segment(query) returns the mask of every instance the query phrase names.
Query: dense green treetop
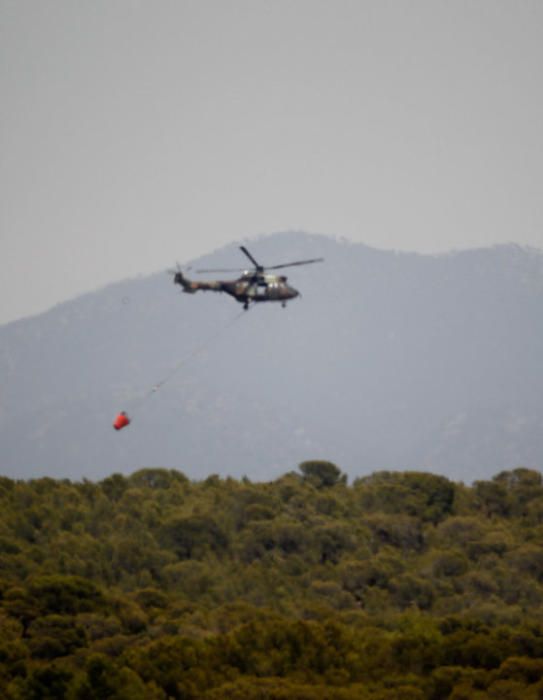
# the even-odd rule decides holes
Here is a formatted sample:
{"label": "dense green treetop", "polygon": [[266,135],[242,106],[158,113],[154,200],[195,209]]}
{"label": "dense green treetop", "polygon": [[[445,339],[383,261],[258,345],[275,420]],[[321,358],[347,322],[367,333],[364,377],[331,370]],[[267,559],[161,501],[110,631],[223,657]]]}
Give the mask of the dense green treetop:
{"label": "dense green treetop", "polygon": [[543,690],[543,485],[540,472],[523,468],[505,472],[469,487],[426,472],[378,472],[348,485],[338,466],[314,459],[269,484],[214,476],[195,483],[176,470],[143,469],[129,476],[115,474],[98,483],[43,479],[25,482],[0,477],[0,696],[13,700],[32,698],[151,698],[403,698],[542,698]]}

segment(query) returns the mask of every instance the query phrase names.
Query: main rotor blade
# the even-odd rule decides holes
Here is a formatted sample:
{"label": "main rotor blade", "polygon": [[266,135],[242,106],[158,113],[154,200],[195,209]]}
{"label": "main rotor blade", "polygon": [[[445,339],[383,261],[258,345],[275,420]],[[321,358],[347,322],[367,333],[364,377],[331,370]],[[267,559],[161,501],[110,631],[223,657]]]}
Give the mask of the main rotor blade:
{"label": "main rotor blade", "polygon": [[246,270],[246,268],[216,268],[214,269],[199,269],[195,271],[198,273],[204,273],[225,272],[229,273],[232,272],[242,272]]}
{"label": "main rotor blade", "polygon": [[269,270],[274,269],[278,269],[286,267],[301,265],[313,263],[320,262],[324,260],[324,258],[318,258],[314,259],[311,259],[299,261],[289,262],[291,263],[280,264],[272,266],[268,266],[265,268]]}
{"label": "main rotor blade", "polygon": [[259,270],[263,269],[261,265],[257,262],[247,249],[246,247],[242,246],[240,246],[240,250],[247,256],[258,270]]}
{"label": "main rotor blade", "polygon": [[[179,262],[177,260],[176,263],[176,267],[175,269],[171,268],[170,267],[167,271],[168,274],[172,274],[174,275],[181,271],[181,267]],[[186,268],[186,270],[190,270],[191,268],[190,266]]]}

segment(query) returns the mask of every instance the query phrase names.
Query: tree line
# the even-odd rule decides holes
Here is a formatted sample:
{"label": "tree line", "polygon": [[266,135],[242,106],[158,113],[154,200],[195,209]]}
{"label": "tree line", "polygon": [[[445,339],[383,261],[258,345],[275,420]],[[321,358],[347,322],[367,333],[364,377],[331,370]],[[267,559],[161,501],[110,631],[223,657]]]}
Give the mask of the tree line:
{"label": "tree line", "polygon": [[98,483],[41,478],[23,482],[0,477],[0,695],[10,700],[59,698],[68,700],[252,699],[453,699],[543,699],[543,483],[539,471],[519,468],[469,486],[426,472],[378,472],[350,483],[334,463],[310,460],[269,484],[213,476],[195,483],[176,470],[142,469],[127,477],[117,473]]}

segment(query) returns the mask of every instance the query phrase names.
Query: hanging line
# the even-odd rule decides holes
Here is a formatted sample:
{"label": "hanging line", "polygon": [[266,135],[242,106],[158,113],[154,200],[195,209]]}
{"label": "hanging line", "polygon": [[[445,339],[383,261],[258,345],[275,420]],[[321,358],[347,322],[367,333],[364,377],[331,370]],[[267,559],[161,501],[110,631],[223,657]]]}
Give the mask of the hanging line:
{"label": "hanging line", "polygon": [[[244,309],[233,318],[207,338],[205,342],[200,345],[174,365],[168,374],[143,395],[139,399],[135,398],[130,403],[140,405],[154,394],[176,374],[182,366],[192,359],[205,351],[210,344],[212,342],[237,322],[241,318],[247,315],[248,311]],[[135,411],[131,408],[131,414],[134,415]]]}

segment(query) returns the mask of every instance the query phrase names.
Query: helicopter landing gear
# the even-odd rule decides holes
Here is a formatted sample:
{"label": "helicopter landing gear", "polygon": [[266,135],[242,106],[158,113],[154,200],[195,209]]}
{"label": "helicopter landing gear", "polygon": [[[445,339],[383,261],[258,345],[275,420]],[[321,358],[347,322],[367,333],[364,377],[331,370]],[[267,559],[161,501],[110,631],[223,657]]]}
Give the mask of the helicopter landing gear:
{"label": "helicopter landing gear", "polygon": [[248,310],[249,308],[249,301],[245,301],[243,305],[244,310]]}

